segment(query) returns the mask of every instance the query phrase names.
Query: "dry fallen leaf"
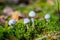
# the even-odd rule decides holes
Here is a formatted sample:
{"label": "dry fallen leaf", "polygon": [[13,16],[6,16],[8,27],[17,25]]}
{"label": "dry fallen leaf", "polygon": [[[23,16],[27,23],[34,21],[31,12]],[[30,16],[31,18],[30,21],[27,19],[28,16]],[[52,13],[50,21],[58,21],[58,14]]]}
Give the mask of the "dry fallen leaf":
{"label": "dry fallen leaf", "polygon": [[51,38],[54,40],[58,39],[57,38],[56,34],[55,36],[54,34]]}
{"label": "dry fallen leaf", "polygon": [[12,13],[12,19],[16,20],[17,21],[20,19],[18,18],[23,16],[22,15],[19,11],[16,11]]}
{"label": "dry fallen leaf", "polygon": [[0,15],[0,24],[4,25],[6,21],[5,18],[6,17],[2,15],[1,17]]}

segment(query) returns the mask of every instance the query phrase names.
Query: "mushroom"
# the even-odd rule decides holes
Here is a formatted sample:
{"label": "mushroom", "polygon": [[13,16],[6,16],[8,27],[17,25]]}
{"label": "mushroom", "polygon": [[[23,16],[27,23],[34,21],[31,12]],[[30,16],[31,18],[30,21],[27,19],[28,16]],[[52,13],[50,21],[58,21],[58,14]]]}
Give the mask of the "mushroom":
{"label": "mushroom", "polygon": [[11,25],[17,24],[15,23],[17,22],[13,19],[9,20],[8,24]]}
{"label": "mushroom", "polygon": [[24,25],[25,23],[27,28],[28,30],[29,28],[27,24],[28,23],[31,21],[27,18],[24,19]]}
{"label": "mushroom", "polygon": [[48,22],[49,17],[50,19],[50,14],[46,14],[45,17],[46,21]]}
{"label": "mushroom", "polygon": [[34,26],[34,18],[36,15],[37,14],[33,11],[32,10],[29,14],[29,16],[31,17],[32,23],[33,28]]}

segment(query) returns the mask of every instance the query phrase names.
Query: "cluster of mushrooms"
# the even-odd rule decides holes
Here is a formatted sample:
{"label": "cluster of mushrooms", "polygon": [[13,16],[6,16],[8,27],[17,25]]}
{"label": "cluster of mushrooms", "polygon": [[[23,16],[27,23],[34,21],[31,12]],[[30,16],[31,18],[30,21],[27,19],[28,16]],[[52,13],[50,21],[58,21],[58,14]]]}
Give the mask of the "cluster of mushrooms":
{"label": "cluster of mushrooms", "polygon": [[[34,18],[36,15],[37,14],[33,11],[31,11],[29,12],[29,16],[31,19],[32,23],[32,27],[34,27]],[[28,25],[26,24],[30,22],[30,19],[28,18],[24,18],[23,24],[24,23],[26,25],[27,29],[29,29]],[[9,21],[9,25],[12,25],[16,24],[16,20],[12,19],[10,20]],[[45,17],[46,21],[48,22],[49,17],[50,19],[50,14],[46,14]]]}
{"label": "cluster of mushrooms", "polygon": [[[19,11],[14,11],[12,8],[9,7],[6,7],[3,11],[4,14],[3,18],[7,18],[7,16],[11,16],[11,19],[9,20],[8,25],[13,25],[16,24],[17,21],[19,20],[19,17],[24,17],[23,19],[25,20],[23,22],[27,26],[27,30],[29,28],[28,26],[27,23],[29,23],[30,22],[30,19],[28,17],[24,17],[24,15],[19,12]],[[36,17],[36,14],[35,11],[31,11],[29,12],[29,16],[31,18],[31,21],[32,21],[32,27],[34,27],[34,19]],[[48,19],[50,18],[50,14],[47,14],[45,15],[45,18],[48,23]],[[0,21],[2,21],[2,20],[0,20]],[[6,21],[5,19],[4,21]],[[0,18],[1,19],[1,18]],[[1,22],[2,23],[2,22]],[[4,22],[5,23],[5,22]]]}

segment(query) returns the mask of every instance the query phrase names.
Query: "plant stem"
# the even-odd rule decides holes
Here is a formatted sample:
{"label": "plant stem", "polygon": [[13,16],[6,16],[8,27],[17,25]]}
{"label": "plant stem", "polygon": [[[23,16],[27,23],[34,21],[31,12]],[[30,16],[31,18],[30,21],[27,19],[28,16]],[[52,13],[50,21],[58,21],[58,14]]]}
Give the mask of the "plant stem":
{"label": "plant stem", "polygon": [[58,8],[58,10],[59,20],[60,22],[60,17],[59,6],[59,0],[57,0]]}
{"label": "plant stem", "polygon": [[41,40],[44,38],[47,38],[46,34],[45,36],[44,36],[38,39]]}

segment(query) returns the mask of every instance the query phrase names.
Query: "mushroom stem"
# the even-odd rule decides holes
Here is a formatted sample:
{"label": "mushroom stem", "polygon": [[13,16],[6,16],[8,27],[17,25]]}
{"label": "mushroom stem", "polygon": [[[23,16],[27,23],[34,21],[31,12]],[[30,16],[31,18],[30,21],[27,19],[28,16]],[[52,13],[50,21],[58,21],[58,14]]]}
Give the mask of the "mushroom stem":
{"label": "mushroom stem", "polygon": [[31,18],[32,22],[32,27],[34,27],[34,18]]}
{"label": "mushroom stem", "polygon": [[12,24],[10,27],[13,28]]}
{"label": "mushroom stem", "polygon": [[27,29],[29,29],[28,25],[26,24]]}
{"label": "mushroom stem", "polygon": [[46,24],[48,24],[48,19],[46,19]]}
{"label": "mushroom stem", "polygon": [[46,19],[46,22],[48,22],[48,19]]}

